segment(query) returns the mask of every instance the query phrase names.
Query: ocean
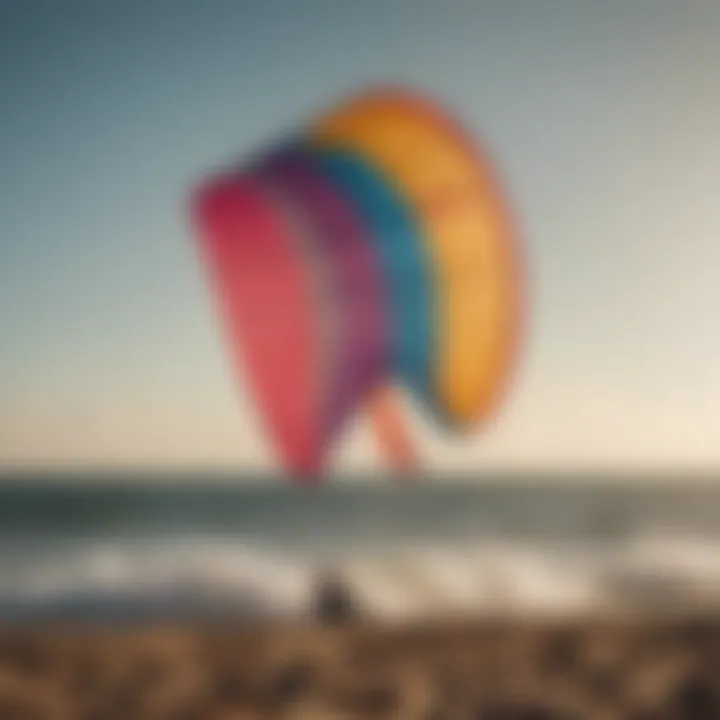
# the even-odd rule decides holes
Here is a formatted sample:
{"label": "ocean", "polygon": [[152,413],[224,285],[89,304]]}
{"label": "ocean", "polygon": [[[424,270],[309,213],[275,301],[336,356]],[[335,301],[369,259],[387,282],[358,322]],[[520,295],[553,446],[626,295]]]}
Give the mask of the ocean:
{"label": "ocean", "polygon": [[294,488],[277,479],[205,476],[159,477],[90,476],[4,477],[0,483],[0,620],[115,619],[169,618],[174,616],[301,617],[311,610],[318,576],[328,570],[340,576],[361,607],[383,618],[422,617],[435,613],[530,612],[571,612],[614,608],[717,607],[720,600],[720,485],[674,482],[627,484],[582,480],[575,482],[485,480],[482,484],[434,478],[412,487],[396,487],[377,479],[364,483],[332,483],[316,488]]}

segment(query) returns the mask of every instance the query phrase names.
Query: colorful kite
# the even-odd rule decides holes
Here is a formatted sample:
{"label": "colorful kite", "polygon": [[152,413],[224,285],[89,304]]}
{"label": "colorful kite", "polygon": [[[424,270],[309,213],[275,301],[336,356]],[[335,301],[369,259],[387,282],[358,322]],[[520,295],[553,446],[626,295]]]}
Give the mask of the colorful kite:
{"label": "colorful kite", "polygon": [[193,207],[203,252],[239,372],[246,373],[284,465],[295,477],[317,479],[345,422],[359,407],[369,407],[381,445],[397,471],[411,471],[417,462],[402,415],[398,384],[414,394],[440,424],[462,432],[489,418],[499,405],[517,356],[522,314],[522,280],[511,218],[489,162],[453,122],[428,101],[404,90],[378,89],[355,98],[323,116],[295,140],[249,164],[214,176],[200,188]]}

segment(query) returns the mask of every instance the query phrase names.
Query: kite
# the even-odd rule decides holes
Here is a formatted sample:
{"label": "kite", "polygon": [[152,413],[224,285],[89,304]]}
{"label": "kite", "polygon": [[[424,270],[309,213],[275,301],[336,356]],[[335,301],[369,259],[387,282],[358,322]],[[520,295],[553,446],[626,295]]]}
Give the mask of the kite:
{"label": "kite", "polygon": [[237,376],[247,377],[283,465],[294,478],[317,481],[347,421],[362,407],[369,408],[380,444],[397,472],[411,472],[419,464],[402,413],[401,387],[418,399],[439,427],[465,433],[491,417],[501,403],[516,364],[523,322],[523,283],[518,245],[510,212],[490,161],[449,116],[427,99],[403,89],[378,88],[356,96],[325,113],[285,145],[260,155],[251,163],[231,167],[206,179],[194,196],[193,214],[210,283],[221,314]]}

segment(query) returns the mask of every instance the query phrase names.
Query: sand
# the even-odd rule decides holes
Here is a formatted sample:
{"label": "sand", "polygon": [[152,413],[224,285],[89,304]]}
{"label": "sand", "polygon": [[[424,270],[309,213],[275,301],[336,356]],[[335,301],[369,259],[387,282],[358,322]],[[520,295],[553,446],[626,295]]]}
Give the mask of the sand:
{"label": "sand", "polygon": [[332,627],[315,624],[259,626],[222,625],[150,626],[129,628],[37,627],[0,630],[0,719],[56,719],[119,720],[154,718],[170,720],[265,718],[395,718],[505,720],[549,720],[553,718],[622,718],[642,720],[657,718],[720,718],[720,621],[701,619],[508,620],[488,618],[399,627],[364,623]]}

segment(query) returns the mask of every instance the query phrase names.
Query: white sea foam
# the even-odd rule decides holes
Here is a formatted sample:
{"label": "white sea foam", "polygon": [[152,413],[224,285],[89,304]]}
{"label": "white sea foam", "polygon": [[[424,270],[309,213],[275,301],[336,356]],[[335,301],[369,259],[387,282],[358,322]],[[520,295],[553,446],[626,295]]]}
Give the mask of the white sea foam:
{"label": "white sea foam", "polygon": [[[351,550],[335,558],[335,567],[360,604],[381,617],[411,617],[450,612],[519,611],[558,612],[597,610],[616,605],[674,605],[680,602],[707,606],[720,603],[720,543],[704,537],[655,535],[590,547],[550,546],[528,541],[517,542],[486,540],[460,546],[425,546],[382,552]],[[299,556],[255,547],[230,538],[94,543],[77,543],[40,552],[18,550],[0,557],[0,607],[46,609],[81,602],[86,611],[101,610],[106,604],[174,608],[193,607],[212,611],[221,608],[250,613],[301,615],[310,609],[317,572],[323,569],[311,555]]]}

